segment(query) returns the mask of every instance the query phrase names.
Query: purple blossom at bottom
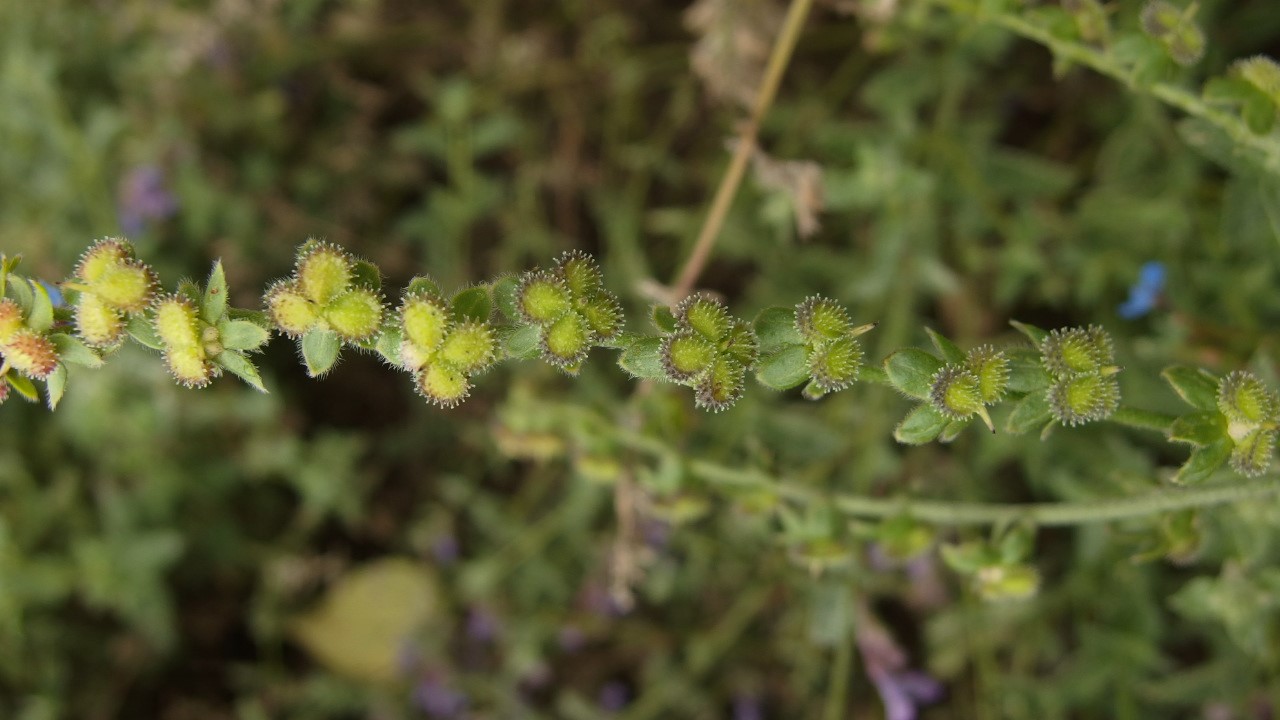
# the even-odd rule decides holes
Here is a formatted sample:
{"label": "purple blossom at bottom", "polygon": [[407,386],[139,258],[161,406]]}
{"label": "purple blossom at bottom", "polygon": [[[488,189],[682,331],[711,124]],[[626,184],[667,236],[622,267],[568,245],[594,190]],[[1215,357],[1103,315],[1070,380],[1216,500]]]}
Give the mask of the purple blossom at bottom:
{"label": "purple blossom at bottom", "polygon": [[759,698],[753,695],[744,694],[740,694],[735,697],[732,707],[732,720],[764,720],[764,710]]}
{"label": "purple blossom at bottom", "polygon": [[601,687],[598,694],[598,703],[602,709],[608,712],[618,712],[625,708],[631,700],[631,692],[625,683],[618,681],[610,681]]}
{"label": "purple blossom at bottom", "polygon": [[557,641],[560,647],[564,652],[573,653],[582,649],[586,642],[586,635],[582,629],[573,625],[565,625],[558,630],[557,637]]}
{"label": "purple blossom at bottom", "polygon": [[461,717],[467,706],[469,700],[465,694],[447,684],[439,673],[427,673],[413,690],[413,702],[430,717],[445,720],[450,720]]}
{"label": "purple blossom at bottom", "polygon": [[472,607],[468,613],[465,626],[468,639],[483,643],[489,643],[495,641],[501,633],[502,629],[501,622],[495,614],[482,607]]}
{"label": "purple blossom at bottom", "polygon": [[931,704],[941,699],[943,694],[943,686],[937,680],[922,672],[909,670],[904,672],[892,673],[880,668],[868,667],[867,673],[879,692],[885,709],[885,720],[915,720],[919,706]]}
{"label": "purple blossom at bottom", "polygon": [[178,203],[176,197],[167,189],[163,170],[153,165],[143,165],[131,169],[121,181],[119,192],[118,213],[120,227],[126,236],[135,236],[142,233],[150,222],[169,218],[178,211]]}
{"label": "purple blossom at bottom", "polygon": [[458,541],[452,534],[443,534],[435,538],[431,544],[430,551],[434,559],[442,566],[448,566],[453,564],[458,560],[460,550]]}

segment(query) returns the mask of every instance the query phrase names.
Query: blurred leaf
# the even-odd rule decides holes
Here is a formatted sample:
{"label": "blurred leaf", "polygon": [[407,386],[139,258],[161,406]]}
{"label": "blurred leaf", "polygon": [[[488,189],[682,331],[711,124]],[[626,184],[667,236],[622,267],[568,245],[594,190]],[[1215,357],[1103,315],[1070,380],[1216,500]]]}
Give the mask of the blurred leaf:
{"label": "blurred leaf", "polygon": [[226,313],[228,304],[228,288],[222,263],[218,260],[214,262],[209,278],[200,303],[200,316],[206,322],[216,326]]}
{"label": "blurred leaf", "polygon": [[639,379],[666,380],[666,374],[662,357],[662,338],[654,337],[649,337],[637,341],[619,356],[618,365],[632,376]]}
{"label": "blurred leaf", "polygon": [[1225,419],[1217,410],[1196,412],[1181,416],[1175,420],[1170,430],[1170,437],[1172,441],[1189,443],[1193,445],[1208,445],[1218,440],[1227,437],[1227,428]]}
{"label": "blurred leaf", "polygon": [[1194,408],[1205,411],[1217,411],[1218,380],[1205,370],[1181,366],[1169,366],[1162,371],[1161,375],[1181,398]]}
{"label": "blurred leaf", "polygon": [[270,340],[270,332],[256,323],[245,320],[224,320],[219,324],[219,330],[221,341],[224,347],[230,350],[245,351],[255,350]]}
{"label": "blurred leaf", "polygon": [[901,443],[913,445],[920,445],[935,441],[951,421],[940,413],[932,404],[922,403],[914,408],[894,429],[894,439]]}
{"label": "blurred leaf", "polygon": [[938,358],[924,351],[913,348],[895,351],[883,363],[891,385],[907,396],[926,401],[929,397],[934,375],[942,368],[943,364]]}
{"label": "blurred leaf", "polygon": [[302,338],[300,343],[302,355],[310,377],[315,378],[327,373],[337,361],[341,346],[341,341],[338,335],[331,331],[320,329],[314,329],[307,332]]}
{"label": "blurred leaf", "polygon": [[214,362],[219,366],[238,377],[255,389],[263,393],[268,392],[263,383],[256,367],[243,353],[235,350],[226,350],[214,358]]}
{"label": "blurred leaf", "polygon": [[488,321],[492,313],[493,304],[487,286],[474,286],[463,290],[454,295],[451,303],[453,312],[465,320],[477,323],[484,323]]}
{"label": "blurred leaf", "polygon": [[1197,484],[1209,478],[1215,472],[1224,466],[1230,457],[1234,445],[1230,438],[1223,437],[1209,444],[1195,449],[1173,478],[1174,482],[1185,485]]}

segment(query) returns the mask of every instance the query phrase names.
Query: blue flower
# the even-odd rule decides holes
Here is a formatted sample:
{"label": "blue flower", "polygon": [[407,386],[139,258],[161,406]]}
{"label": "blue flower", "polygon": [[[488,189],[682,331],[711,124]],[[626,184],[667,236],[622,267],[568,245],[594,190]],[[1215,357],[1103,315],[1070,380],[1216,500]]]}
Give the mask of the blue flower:
{"label": "blue flower", "polygon": [[64,303],[64,298],[60,289],[56,285],[40,280],[39,283],[47,292],[52,304],[56,308],[63,307]]}
{"label": "blue flower", "polygon": [[1138,281],[1130,289],[1130,294],[1126,302],[1120,305],[1117,310],[1118,314],[1125,319],[1135,319],[1147,314],[1155,308],[1163,291],[1166,273],[1163,262],[1152,261],[1144,264],[1140,269]]}

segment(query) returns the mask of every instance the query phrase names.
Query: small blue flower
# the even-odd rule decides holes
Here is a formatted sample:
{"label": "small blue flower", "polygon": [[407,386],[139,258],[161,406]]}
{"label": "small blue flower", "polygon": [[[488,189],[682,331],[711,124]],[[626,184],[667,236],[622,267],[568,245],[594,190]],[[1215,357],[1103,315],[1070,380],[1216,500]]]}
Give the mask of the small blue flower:
{"label": "small blue flower", "polygon": [[50,298],[52,305],[56,308],[63,307],[65,303],[61,290],[56,285],[40,280],[39,283],[47,292]]}
{"label": "small blue flower", "polygon": [[1130,289],[1130,294],[1126,302],[1120,305],[1117,310],[1118,314],[1125,319],[1135,319],[1150,313],[1157,305],[1165,284],[1166,270],[1162,262],[1152,261],[1144,264],[1140,269],[1138,281]]}

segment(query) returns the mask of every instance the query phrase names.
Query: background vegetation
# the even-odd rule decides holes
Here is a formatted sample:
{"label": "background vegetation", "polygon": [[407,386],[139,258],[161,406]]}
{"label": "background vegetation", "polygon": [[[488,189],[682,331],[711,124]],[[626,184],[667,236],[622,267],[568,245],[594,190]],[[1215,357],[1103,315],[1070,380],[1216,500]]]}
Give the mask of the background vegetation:
{"label": "background vegetation", "polygon": [[[731,412],[702,414],[678,387],[640,393],[602,352],[574,382],[539,363],[505,364],[457,411],[433,409],[371,355],[351,355],[323,381],[306,380],[289,342],[273,342],[263,362],[268,396],[226,379],[199,393],[174,386],[158,359],[135,347],[100,372],[82,374],[57,413],[11,401],[0,411],[0,716],[16,718],[293,718],[908,717],[917,701],[925,718],[1268,717],[1280,709],[1280,503],[1270,500],[1134,521],[1039,530],[1029,557],[1043,578],[1035,598],[992,605],[944,568],[928,534],[904,521],[876,526],[700,485],[688,467],[704,460],[780,476],[810,491],[1007,502],[1112,499],[1163,485],[1186,454],[1157,437],[1100,425],[1035,438],[968,431],[951,444],[902,448],[891,432],[911,404],[880,387],[859,386],[816,403],[754,387]],[[321,236],[379,263],[393,288],[426,271],[449,287],[542,264],[569,247],[594,252],[632,318],[641,318],[690,252],[787,7],[773,0],[472,2],[216,0],[173,3],[0,0],[0,240],[29,273],[57,282],[92,238],[125,233],[170,284],[223,258],[236,306],[256,307],[267,280],[287,273],[297,244]],[[723,294],[741,315],[823,292],[879,328],[865,338],[873,361],[937,328],[964,345],[1016,343],[1010,317],[1050,327],[1099,323],[1116,335],[1124,396],[1153,411],[1180,407],[1157,373],[1175,361],[1224,372],[1246,366],[1276,386],[1280,213],[1276,130],[1248,130],[1228,103],[1207,119],[1161,88],[1199,88],[1243,56],[1280,53],[1280,15],[1270,1],[1203,0],[1194,16],[1207,38],[1203,59],[1183,69],[1139,29],[1140,4],[1122,0],[1106,6],[1107,35],[1089,37],[1086,2],[833,0],[815,5],[760,135],[760,149],[698,286]],[[1121,311],[1145,263],[1162,263],[1165,292]],[[621,422],[659,452],[636,456],[593,427]],[[939,542],[987,538],[978,527],[941,530]]]}

